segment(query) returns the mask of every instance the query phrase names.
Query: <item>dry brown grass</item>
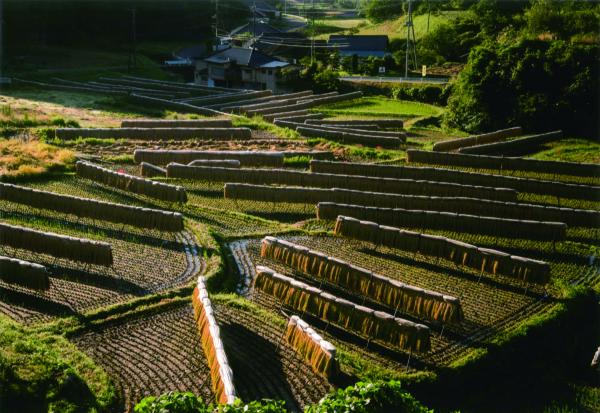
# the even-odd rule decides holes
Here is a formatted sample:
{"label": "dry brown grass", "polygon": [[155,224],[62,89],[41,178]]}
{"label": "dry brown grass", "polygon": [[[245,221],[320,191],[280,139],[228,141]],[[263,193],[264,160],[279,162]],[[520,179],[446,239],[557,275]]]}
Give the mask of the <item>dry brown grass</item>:
{"label": "dry brown grass", "polygon": [[72,167],[75,161],[75,156],[72,151],[55,147],[38,141],[33,141],[25,142],[15,139],[8,140],[0,140],[0,179],[5,178],[11,179],[42,174],[48,172],[68,169]]}

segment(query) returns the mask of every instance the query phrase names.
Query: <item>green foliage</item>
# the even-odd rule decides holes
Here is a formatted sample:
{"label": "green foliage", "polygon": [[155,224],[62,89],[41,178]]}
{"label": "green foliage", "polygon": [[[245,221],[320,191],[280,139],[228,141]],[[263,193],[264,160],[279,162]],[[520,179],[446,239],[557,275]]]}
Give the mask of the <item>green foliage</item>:
{"label": "green foliage", "polygon": [[534,0],[531,6],[525,13],[525,19],[527,23],[525,31],[529,36],[536,36],[546,34],[559,39],[567,40],[576,35],[591,35],[597,39],[600,25],[600,7],[596,4],[585,2],[562,1],[550,0]]}
{"label": "green foliage", "polygon": [[212,404],[206,404],[200,397],[188,392],[170,392],[157,397],[152,396],[142,399],[134,408],[135,413],[286,413],[283,401],[277,401],[268,399],[264,399],[260,401],[253,401],[246,404],[238,399],[231,405],[223,405],[215,406]]}
{"label": "green foliage", "polygon": [[105,372],[97,366],[71,343],[63,337],[46,332],[35,332],[0,315],[0,411],[49,411],[72,412],[93,412],[106,409],[115,403],[116,397],[115,390]]}
{"label": "green foliage", "polygon": [[396,0],[372,0],[367,7],[366,12],[368,19],[374,22],[380,22],[397,17],[403,14],[403,8],[401,3]]}
{"label": "green foliage", "polygon": [[206,405],[200,397],[188,392],[170,392],[157,397],[152,396],[144,398],[135,406],[134,411],[137,413],[212,413],[215,408],[211,405]]}
{"label": "green foliage", "polygon": [[508,125],[521,125],[528,131],[546,131],[554,129],[562,129],[570,133],[597,136],[597,119],[589,113],[598,113],[599,70],[597,46],[567,43],[563,41],[548,42],[536,40],[522,40],[515,43],[500,44],[492,41],[476,48],[471,52],[467,66],[460,74],[450,97],[445,119],[446,125],[472,132],[499,129]]}
{"label": "green foliage", "polygon": [[302,90],[311,89],[319,93],[339,90],[341,86],[338,72],[334,70],[333,66],[325,61],[317,60],[311,62],[309,57],[301,60],[304,67],[301,71],[294,68],[290,68],[282,72],[282,82],[295,90]]}
{"label": "green foliage", "polygon": [[408,393],[401,389],[401,385],[399,381],[392,381],[388,382],[378,381],[379,382],[369,383],[360,382],[345,389],[340,389],[336,392],[320,401],[317,405],[309,407],[305,413],[343,413],[347,412],[362,413],[426,413],[433,412],[422,405]]}

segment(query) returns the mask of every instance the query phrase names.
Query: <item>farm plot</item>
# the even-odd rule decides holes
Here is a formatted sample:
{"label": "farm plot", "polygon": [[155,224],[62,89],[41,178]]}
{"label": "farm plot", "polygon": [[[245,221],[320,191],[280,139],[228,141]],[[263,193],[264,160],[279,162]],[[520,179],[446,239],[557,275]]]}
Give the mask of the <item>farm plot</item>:
{"label": "farm plot", "polygon": [[0,293],[2,297],[2,311],[19,320],[30,322],[47,319],[57,315],[79,312],[129,300],[135,297],[161,291],[187,282],[202,265],[196,257],[198,251],[192,236],[185,231],[178,233],[163,233],[83,218],[77,219],[73,217],[23,206],[0,200],[0,217],[3,222],[57,233],[106,242],[111,245],[115,264],[109,268],[93,265],[85,265],[20,249],[2,248],[5,255],[46,265],[51,269],[51,288],[42,294],[12,284],[0,283]]}
{"label": "farm plot", "polygon": [[210,402],[214,400],[211,388],[209,368],[201,346],[194,320],[191,303],[168,309],[157,314],[147,315],[99,328],[93,329],[72,338],[75,344],[105,369],[115,381],[121,406],[121,411],[132,412],[136,403],[145,396],[161,394],[170,391],[190,391],[201,396],[205,401]]}
{"label": "farm plot", "polygon": [[253,400],[263,398],[271,398],[284,400],[289,411],[301,411],[305,406],[316,403],[332,389],[329,383],[322,377],[314,373],[309,365],[304,362],[293,349],[286,345],[282,337],[285,329],[283,326],[267,322],[259,315],[243,309],[219,303],[216,307],[216,316],[230,364],[234,373],[234,382],[238,396],[243,400]]}
{"label": "farm plot", "polygon": [[[444,333],[440,336],[440,326],[432,326],[438,333],[432,334],[432,352],[416,357],[419,364],[435,366],[446,365],[480,344],[485,339],[514,327],[517,323],[535,313],[542,312],[555,301],[556,289],[550,285],[547,289],[522,283],[504,276],[491,276],[463,268],[458,268],[450,263],[380,247],[376,249],[369,244],[333,237],[289,237],[288,240],[373,270],[378,273],[403,282],[460,298],[466,319],[460,326],[446,326]],[[574,243],[559,244],[555,253],[550,245],[529,241],[510,241],[504,242],[487,237],[443,233],[448,236],[487,247],[494,247],[511,253],[548,261],[551,265],[553,278],[576,283],[589,276],[588,257],[590,250]],[[306,282],[311,280],[281,265],[260,257],[260,240],[253,239],[245,243],[241,242],[236,243],[234,253],[244,269],[251,272],[254,265],[267,265],[279,272],[300,277]],[[334,289],[328,286],[333,292],[349,299],[349,292]],[[598,283],[597,276],[585,282]],[[337,344],[339,336],[332,341]],[[411,319],[407,314],[400,316]],[[496,242],[503,243],[497,247]]]}

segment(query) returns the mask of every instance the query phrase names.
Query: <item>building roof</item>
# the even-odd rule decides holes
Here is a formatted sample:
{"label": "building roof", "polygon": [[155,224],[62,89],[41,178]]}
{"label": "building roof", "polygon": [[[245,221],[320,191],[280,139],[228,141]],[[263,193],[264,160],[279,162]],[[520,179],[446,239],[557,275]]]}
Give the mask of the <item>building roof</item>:
{"label": "building roof", "polygon": [[383,52],[387,51],[389,40],[387,35],[330,35],[328,43],[332,45],[337,44],[345,44],[339,48],[344,51],[374,51]]}
{"label": "building roof", "polygon": [[287,66],[287,63],[252,48],[230,47],[230,48],[220,51],[204,59],[204,61],[209,63],[224,64],[229,62],[233,62],[240,66],[245,66],[254,68],[277,67]]}

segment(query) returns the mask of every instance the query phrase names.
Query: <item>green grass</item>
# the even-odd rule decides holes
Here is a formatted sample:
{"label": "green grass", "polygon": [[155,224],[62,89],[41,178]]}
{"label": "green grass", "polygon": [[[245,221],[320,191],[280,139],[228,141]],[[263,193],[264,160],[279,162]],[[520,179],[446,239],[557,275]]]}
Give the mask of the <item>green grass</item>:
{"label": "green grass", "polygon": [[572,138],[568,139],[565,139],[547,144],[546,149],[531,156],[533,159],[590,163],[600,163],[600,142],[583,139]]}
{"label": "green grass", "polygon": [[88,412],[105,411],[116,403],[116,392],[107,374],[88,357],[77,349],[75,345],[62,336],[42,331],[35,332],[12,321],[0,314],[0,411],[67,411]]}
{"label": "green grass", "polygon": [[[365,35],[388,35],[390,40],[399,39],[406,39],[405,17],[403,16],[394,20],[390,20],[377,24],[366,24],[360,27],[358,34]],[[438,26],[453,19],[463,12],[451,11],[447,11],[436,14],[431,14],[429,21],[429,31],[433,31]],[[413,16],[414,29],[417,40],[427,34],[427,24],[428,18],[427,14]]]}
{"label": "green grass", "polygon": [[320,106],[313,109],[316,112],[320,112],[340,119],[349,118],[372,117],[396,117],[407,118],[429,116],[437,116],[444,112],[442,108],[436,106],[418,102],[401,100],[396,100],[383,97],[370,97],[372,96],[358,99]]}

